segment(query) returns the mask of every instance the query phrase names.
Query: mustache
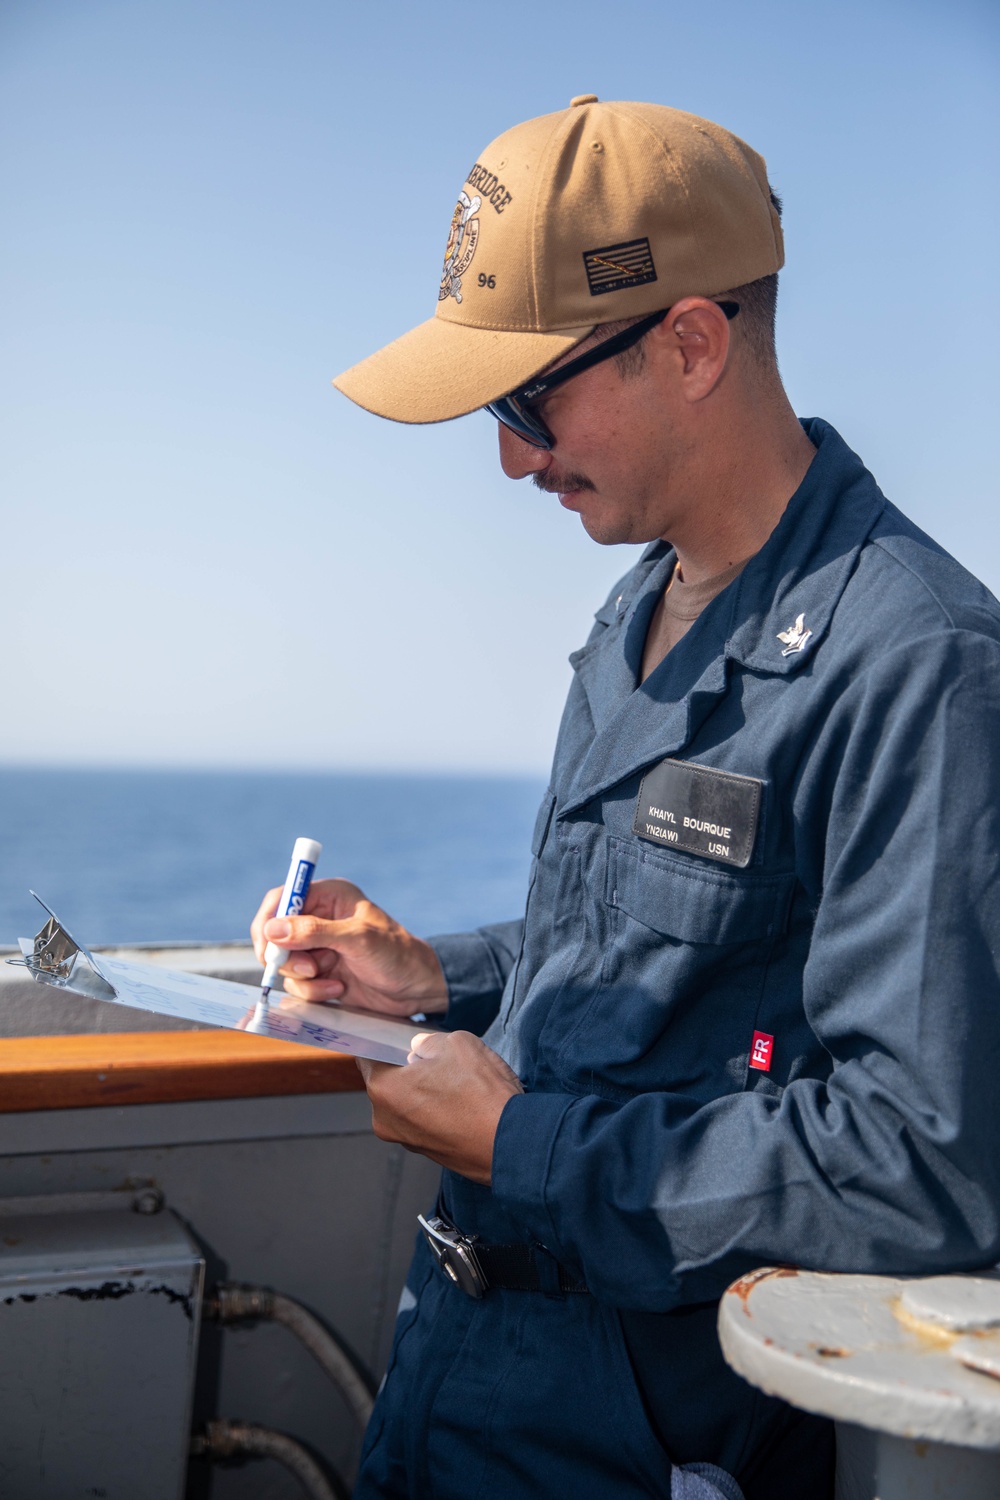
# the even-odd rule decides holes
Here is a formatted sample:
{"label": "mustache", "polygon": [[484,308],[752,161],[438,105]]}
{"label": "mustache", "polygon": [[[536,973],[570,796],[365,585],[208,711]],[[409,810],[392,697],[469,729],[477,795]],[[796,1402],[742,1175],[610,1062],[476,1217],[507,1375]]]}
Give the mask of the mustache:
{"label": "mustache", "polygon": [[596,487],[587,477],[577,473],[569,473],[553,476],[550,471],[532,473],[531,483],[541,491],[548,493],[567,493],[578,490],[594,491]]}

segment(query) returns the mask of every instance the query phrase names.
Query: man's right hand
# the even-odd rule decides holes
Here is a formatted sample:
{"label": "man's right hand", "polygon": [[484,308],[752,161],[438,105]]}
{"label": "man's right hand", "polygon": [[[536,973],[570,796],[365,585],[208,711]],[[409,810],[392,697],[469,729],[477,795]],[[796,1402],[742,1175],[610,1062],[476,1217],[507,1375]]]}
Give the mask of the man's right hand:
{"label": "man's right hand", "polygon": [[402,1016],[443,1012],[448,1004],[447,982],[436,954],[429,944],[413,935],[367,899],[359,888],[343,879],[326,879],[312,883],[302,916],[286,918],[274,918],[281,895],[281,886],[268,891],[250,928],[257,960],[263,964],[267,941],[292,951],[283,970],[285,992],[309,1002],[336,1000],[347,1005]]}

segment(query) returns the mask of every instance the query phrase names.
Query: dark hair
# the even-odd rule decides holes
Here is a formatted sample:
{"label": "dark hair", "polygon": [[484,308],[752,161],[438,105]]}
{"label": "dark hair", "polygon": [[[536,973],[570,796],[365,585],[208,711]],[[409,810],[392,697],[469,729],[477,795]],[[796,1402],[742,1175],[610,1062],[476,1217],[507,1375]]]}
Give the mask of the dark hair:
{"label": "dark hair", "polygon": [[753,360],[759,365],[765,367],[777,366],[775,335],[776,310],[778,286],[778,272],[725,292],[725,297],[738,302],[741,310],[737,320]]}
{"label": "dark hair", "polygon": [[[753,362],[763,369],[777,369],[775,333],[778,276],[776,272],[757,280],[714,294],[717,299],[733,300],[741,304],[737,321]],[[615,363],[623,379],[629,379],[641,370],[645,362],[644,339],[615,357]],[[770,199],[780,221],[783,207],[780,197],[770,188]],[[618,330],[618,325],[606,325],[604,331],[610,334]],[[619,325],[625,327],[630,319]]]}

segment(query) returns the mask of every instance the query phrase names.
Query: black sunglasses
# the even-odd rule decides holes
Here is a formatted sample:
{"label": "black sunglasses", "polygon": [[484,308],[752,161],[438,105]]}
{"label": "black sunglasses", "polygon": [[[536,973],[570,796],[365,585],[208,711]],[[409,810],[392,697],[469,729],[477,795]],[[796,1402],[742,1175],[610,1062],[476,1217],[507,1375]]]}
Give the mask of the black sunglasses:
{"label": "black sunglasses", "polygon": [[[532,445],[548,450],[554,446],[555,440],[542,420],[533,410],[530,403],[589,368],[632,347],[654,327],[664,320],[671,308],[667,308],[639,321],[549,374],[540,376],[512,392],[486,405],[485,409],[518,436]],[[741,310],[738,302],[721,300],[718,305],[729,321]]]}

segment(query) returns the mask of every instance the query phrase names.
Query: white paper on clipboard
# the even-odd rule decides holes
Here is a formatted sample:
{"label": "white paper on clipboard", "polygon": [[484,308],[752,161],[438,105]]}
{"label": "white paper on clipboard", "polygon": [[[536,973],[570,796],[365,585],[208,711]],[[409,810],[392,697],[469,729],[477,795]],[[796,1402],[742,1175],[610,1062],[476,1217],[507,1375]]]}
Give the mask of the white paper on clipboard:
{"label": "white paper on clipboard", "polygon": [[[36,896],[50,917],[34,939],[19,939],[24,964],[36,981],[112,1003],[228,1029],[247,1030],[261,993],[255,986],[94,954],[74,939],[56,915]],[[315,1005],[281,995],[253,1025],[253,1034],[395,1064],[406,1062],[411,1038],[425,1025],[334,1005]]]}

